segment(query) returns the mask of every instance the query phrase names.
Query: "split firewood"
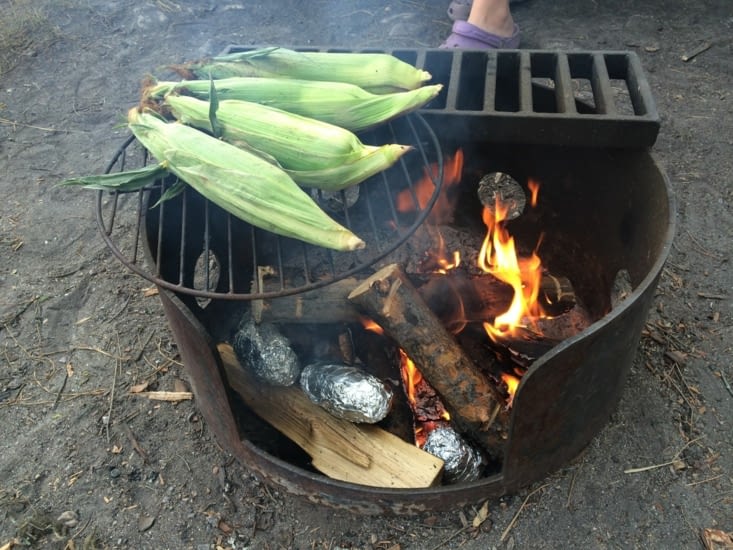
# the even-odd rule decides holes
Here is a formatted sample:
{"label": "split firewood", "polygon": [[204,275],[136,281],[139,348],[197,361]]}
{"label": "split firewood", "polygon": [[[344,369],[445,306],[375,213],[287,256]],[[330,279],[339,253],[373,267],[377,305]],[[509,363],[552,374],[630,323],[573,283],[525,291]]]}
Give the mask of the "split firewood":
{"label": "split firewood", "polygon": [[[513,295],[512,287],[489,274],[470,275],[461,270],[455,270],[447,274],[408,274],[409,278],[430,307],[446,325],[459,321],[468,322],[479,322],[492,319],[509,308]],[[252,315],[256,323],[358,323],[362,316],[359,310],[348,299],[349,293],[364,280],[351,277],[314,290],[295,295],[253,301]],[[545,310],[553,316],[566,312],[575,305],[575,294],[568,278],[546,275],[542,276],[539,298]],[[280,281],[264,278],[261,287],[265,292],[276,292]]]}
{"label": "split firewood", "polygon": [[350,293],[349,298],[391,336],[413,361],[422,374],[440,395],[453,420],[460,429],[466,432],[493,456],[501,456],[505,436],[506,416],[503,412],[503,400],[497,389],[487,379],[431,310],[399,266],[394,264],[383,268],[358,286]]}
{"label": "split firewood", "polygon": [[442,475],[443,461],[376,426],[356,424],[334,417],[317,405],[310,401],[300,389],[295,387],[275,387],[258,383],[238,362],[230,344],[219,344],[218,349],[226,374],[229,386],[237,392],[252,411],[304,449],[311,456],[313,466],[326,475],[339,480],[376,487],[403,488],[429,487],[438,483]]}
{"label": "split firewood", "polygon": [[[281,322],[296,323],[336,323],[341,322],[348,323],[359,322],[360,314],[347,299],[348,294],[358,282],[355,278],[347,278],[317,289],[288,296],[252,301],[252,315],[256,323],[268,322],[273,323]],[[277,292],[280,287],[279,279],[263,278],[260,287],[263,292]]]}

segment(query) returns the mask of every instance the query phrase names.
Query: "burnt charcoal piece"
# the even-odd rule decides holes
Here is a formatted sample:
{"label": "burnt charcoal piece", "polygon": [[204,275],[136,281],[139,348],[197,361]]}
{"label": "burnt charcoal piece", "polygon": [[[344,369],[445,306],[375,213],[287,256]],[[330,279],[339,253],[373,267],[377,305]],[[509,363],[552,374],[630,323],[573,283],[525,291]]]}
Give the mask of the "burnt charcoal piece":
{"label": "burnt charcoal piece", "polygon": [[261,381],[280,386],[291,386],[297,381],[300,374],[300,363],[287,338],[281,334],[274,325],[266,324],[257,325],[252,320],[247,320],[239,328],[234,337],[232,344],[238,359],[240,363],[250,370]]}
{"label": "burnt charcoal piece", "polygon": [[393,393],[382,381],[358,368],[340,364],[316,363],[307,366],[303,369],[300,380],[301,387],[309,398],[338,418],[360,423],[375,423],[385,418],[392,407]]}
{"label": "burnt charcoal piece", "polygon": [[474,481],[480,478],[485,465],[484,459],[478,450],[473,447],[451,427],[440,427],[431,431],[428,435],[423,450],[443,460],[444,464],[443,482],[447,484]]}

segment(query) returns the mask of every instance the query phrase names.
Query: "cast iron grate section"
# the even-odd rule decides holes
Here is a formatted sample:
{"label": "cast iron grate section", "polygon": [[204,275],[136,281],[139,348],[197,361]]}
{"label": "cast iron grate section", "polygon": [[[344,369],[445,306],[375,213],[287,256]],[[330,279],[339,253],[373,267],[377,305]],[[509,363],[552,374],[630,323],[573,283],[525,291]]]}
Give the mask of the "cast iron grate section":
{"label": "cast iron grate section", "polygon": [[[568,52],[537,50],[495,50],[401,49],[365,49],[357,51],[386,52],[430,72],[435,82],[445,85],[441,94],[420,112],[434,128],[440,128],[441,139],[458,140],[469,138],[474,141],[591,147],[649,148],[655,143],[660,127],[660,120],[650,87],[637,54],[631,51],[578,51]],[[222,54],[253,50],[252,46],[229,45]],[[347,49],[310,47],[294,49],[301,51],[356,51]]]}
{"label": "cast iron grate section", "polygon": [[[177,181],[170,175],[138,193],[98,193],[96,206],[97,222],[106,244],[117,258],[130,269],[156,285],[178,293],[204,299],[248,300],[290,295],[321,287],[365,270],[399,247],[424,221],[438,197],[443,180],[443,157],[436,135],[421,115],[413,113],[359,135],[363,142],[370,144],[398,143],[414,147],[389,169],[347,190],[328,194],[312,191],[312,196],[333,218],[359,235],[368,244],[364,250],[350,252],[337,252],[273,234],[250,225],[229,214],[188,187],[179,196],[155,206],[161,194]],[[130,137],[120,147],[107,167],[106,173],[142,167],[152,161],[134,137]],[[431,197],[418,197],[414,184],[429,176],[434,186]],[[267,289],[260,284],[263,273],[269,276]],[[406,201],[408,210],[399,206]]]}

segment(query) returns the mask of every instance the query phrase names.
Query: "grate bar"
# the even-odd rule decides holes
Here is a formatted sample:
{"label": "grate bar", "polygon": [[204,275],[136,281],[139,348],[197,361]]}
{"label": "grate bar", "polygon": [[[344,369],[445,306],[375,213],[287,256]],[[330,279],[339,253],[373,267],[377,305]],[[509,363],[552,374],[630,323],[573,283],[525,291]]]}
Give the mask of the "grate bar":
{"label": "grate bar", "polygon": [[519,108],[520,112],[533,112],[533,102],[532,63],[530,51],[521,51],[519,61]]}
{"label": "grate bar", "polygon": [[573,88],[573,84],[568,56],[560,53],[557,57],[557,61],[555,69],[555,87],[557,103],[557,111],[560,113],[568,113],[573,114],[577,113]]}
{"label": "grate bar", "polygon": [[600,114],[616,115],[617,113],[614,100],[608,71],[605,60],[605,55],[597,53],[592,55],[592,70],[591,81],[596,108]]}

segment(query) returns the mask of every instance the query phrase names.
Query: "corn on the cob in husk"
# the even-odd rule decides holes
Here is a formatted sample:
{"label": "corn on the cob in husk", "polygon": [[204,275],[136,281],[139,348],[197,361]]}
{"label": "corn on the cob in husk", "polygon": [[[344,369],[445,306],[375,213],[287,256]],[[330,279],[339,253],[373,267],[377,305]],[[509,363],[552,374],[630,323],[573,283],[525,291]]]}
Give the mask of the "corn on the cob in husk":
{"label": "corn on the cob in husk", "polygon": [[[371,93],[355,85],[340,82],[285,79],[233,77],[214,81],[219,100],[241,100],[255,102],[326,122],[356,132],[372,127],[422,107],[437,96],[443,88],[441,84],[423,86],[414,90],[379,95]],[[180,82],[163,81],[150,84],[143,92],[144,98],[159,99],[170,93],[190,95],[202,99],[209,99],[210,85],[209,80],[191,80]]]}
{"label": "corn on the cob in husk", "polygon": [[[375,146],[363,144],[355,134],[342,128],[326,123],[255,103],[235,100],[218,101],[215,117],[218,127],[219,137],[232,144],[254,149],[272,157],[297,183],[330,191],[344,189],[392,166],[410,147],[397,144]],[[210,132],[214,131],[211,123],[209,102],[186,96],[168,95],[162,105],[165,110],[169,110],[179,121]]]}
{"label": "corn on the cob in husk", "polygon": [[128,113],[128,126],[143,146],[169,170],[205,197],[233,215],[256,226],[279,234],[337,250],[353,250],[364,247],[364,242],[350,231],[331,218],[281,169],[253,154],[212,137],[200,131],[176,122],[169,123],[148,112],[133,108]]}
{"label": "corn on the cob in husk", "polygon": [[219,56],[209,59],[170,67],[187,79],[200,78],[211,78],[218,79],[238,76],[253,77],[291,78],[309,80],[346,82],[379,93],[397,90],[411,90],[419,87],[432,78],[429,72],[415,67],[390,54],[382,53],[338,52],[312,52],[296,51],[285,48],[271,47]]}

